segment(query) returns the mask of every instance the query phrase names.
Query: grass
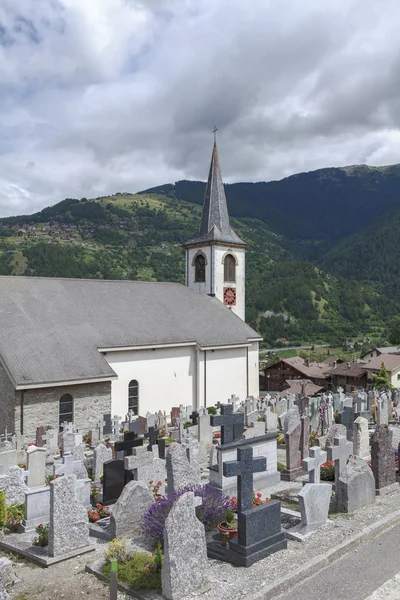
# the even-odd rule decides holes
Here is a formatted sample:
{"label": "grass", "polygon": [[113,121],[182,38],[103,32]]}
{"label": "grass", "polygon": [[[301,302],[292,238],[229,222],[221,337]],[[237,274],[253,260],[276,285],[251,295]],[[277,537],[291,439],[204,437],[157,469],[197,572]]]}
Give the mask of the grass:
{"label": "grass", "polygon": [[289,349],[285,350],[280,350],[276,352],[276,356],[277,355],[282,358],[289,358],[294,357],[298,355],[296,349]]}
{"label": "grass", "polygon": [[[149,554],[140,552],[135,552],[132,557],[124,562],[118,564],[117,579],[129,584],[135,589],[153,589],[161,593],[161,572],[148,571],[147,568],[152,561],[152,558]],[[111,567],[109,563],[104,565],[103,570],[105,577],[109,580]]]}

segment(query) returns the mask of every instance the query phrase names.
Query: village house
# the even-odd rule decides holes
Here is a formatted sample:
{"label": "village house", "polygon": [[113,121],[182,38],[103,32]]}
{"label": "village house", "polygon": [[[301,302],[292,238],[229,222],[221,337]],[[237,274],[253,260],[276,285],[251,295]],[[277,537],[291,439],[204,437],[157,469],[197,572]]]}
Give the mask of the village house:
{"label": "village house", "polygon": [[308,358],[307,360],[297,356],[292,358],[282,358],[272,365],[267,366],[262,369],[260,373],[260,389],[264,391],[282,391],[288,388],[289,380],[307,379],[322,390],[328,390],[328,379],[326,373],[329,369],[329,365],[323,363],[321,364],[310,362]]}
{"label": "village house", "polygon": [[361,357],[362,362],[368,362],[370,359],[389,354],[396,354],[400,353],[400,351],[398,347],[382,347],[378,348],[377,347],[373,348]]}
{"label": "village house", "polygon": [[378,374],[383,362],[388,373],[388,379],[390,384],[395,388],[400,389],[400,354],[382,354],[373,358],[367,363],[363,365],[363,367],[367,374],[367,383],[368,387],[372,388],[374,387],[373,378],[373,374]]}
{"label": "village house", "polygon": [[330,388],[336,390],[341,386],[345,392],[351,392],[358,388],[366,388],[367,373],[364,364],[356,362],[344,362],[340,364],[336,364],[333,368],[330,368],[326,373],[330,380]]}

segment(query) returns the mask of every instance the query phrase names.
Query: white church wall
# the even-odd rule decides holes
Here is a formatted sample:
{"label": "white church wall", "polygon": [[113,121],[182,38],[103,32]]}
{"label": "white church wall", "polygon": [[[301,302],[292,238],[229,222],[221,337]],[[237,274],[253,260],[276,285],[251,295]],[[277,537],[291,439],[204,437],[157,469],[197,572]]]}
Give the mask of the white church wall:
{"label": "white church wall", "polygon": [[196,396],[196,346],[175,347],[115,352],[110,352],[106,355],[106,359],[118,376],[118,380],[112,382],[112,413],[123,417],[128,411],[128,388],[130,380],[137,380],[139,385],[139,414],[145,416],[147,411],[152,412],[160,410],[170,412],[171,406],[188,405],[193,404],[193,400]]}
{"label": "white church wall", "polygon": [[249,395],[258,396],[259,394],[259,342],[253,342],[249,348],[248,353],[248,361],[249,383]]}
{"label": "white church wall", "polygon": [[2,364],[0,362],[0,434],[3,434],[6,427],[8,431],[14,433],[14,416],[16,397],[16,393],[12,384]]}
{"label": "white church wall", "polygon": [[206,377],[204,377],[204,352],[201,352],[202,356],[202,375],[200,378],[200,405],[204,405],[204,383],[206,380],[206,406],[214,405],[218,402],[226,402],[232,394],[236,395],[242,400],[246,399],[247,391],[246,360],[246,348],[230,348],[232,349],[206,350]]}

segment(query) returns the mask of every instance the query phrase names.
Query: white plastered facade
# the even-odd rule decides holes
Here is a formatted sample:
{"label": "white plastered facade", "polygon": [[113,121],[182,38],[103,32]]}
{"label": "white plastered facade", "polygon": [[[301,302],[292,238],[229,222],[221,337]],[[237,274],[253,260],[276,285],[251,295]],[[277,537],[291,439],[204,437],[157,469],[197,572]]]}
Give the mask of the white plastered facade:
{"label": "white plastered facade", "polygon": [[123,416],[128,412],[128,388],[131,380],[137,380],[139,387],[139,414],[144,415],[148,412],[165,411],[169,413],[172,406],[191,405],[195,408],[214,405],[219,401],[224,403],[234,394],[242,401],[249,395],[259,396],[258,365],[258,342],[254,341],[245,346],[203,349],[199,348],[197,344],[155,348],[114,351],[108,351],[105,356],[118,378],[112,382],[112,414]]}

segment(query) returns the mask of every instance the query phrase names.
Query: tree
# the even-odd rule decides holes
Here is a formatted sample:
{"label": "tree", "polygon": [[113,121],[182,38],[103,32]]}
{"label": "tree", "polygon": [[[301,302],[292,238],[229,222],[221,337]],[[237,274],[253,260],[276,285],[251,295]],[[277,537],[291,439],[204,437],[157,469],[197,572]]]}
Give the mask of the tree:
{"label": "tree", "polygon": [[379,372],[378,376],[377,374],[373,374],[374,387],[379,390],[387,390],[393,387],[391,383],[389,382],[388,373],[384,362],[382,360],[380,372]]}
{"label": "tree", "polygon": [[400,344],[400,316],[395,316],[391,321],[389,327],[389,332],[388,339],[389,343],[394,344]]}

